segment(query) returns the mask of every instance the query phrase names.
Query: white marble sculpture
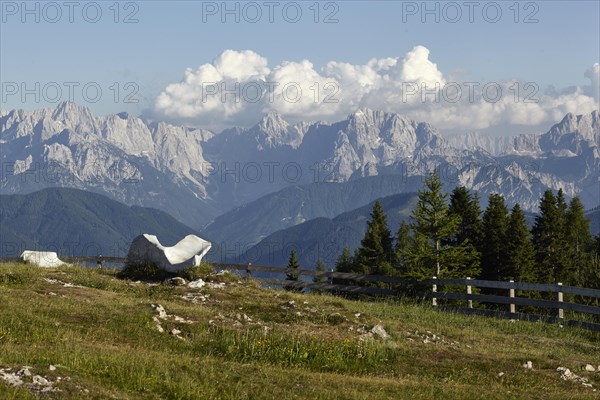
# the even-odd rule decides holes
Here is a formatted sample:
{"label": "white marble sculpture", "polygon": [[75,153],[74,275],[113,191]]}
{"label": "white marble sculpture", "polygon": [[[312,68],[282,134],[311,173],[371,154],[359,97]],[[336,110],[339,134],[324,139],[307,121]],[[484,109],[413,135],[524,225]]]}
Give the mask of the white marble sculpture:
{"label": "white marble sculpture", "polygon": [[190,268],[199,265],[203,257],[211,249],[211,242],[202,239],[195,235],[188,235],[172,247],[166,247],[161,244],[155,235],[145,234],[136,237],[132,242],[129,249],[127,257],[127,262],[131,264],[144,264],[149,263],[154,264],[160,268],[169,272],[176,272]]}
{"label": "white marble sculpture", "polygon": [[24,250],[20,257],[24,261],[28,262],[31,264],[41,267],[51,268],[52,267],[58,267],[67,264],[60,260],[56,252]]}

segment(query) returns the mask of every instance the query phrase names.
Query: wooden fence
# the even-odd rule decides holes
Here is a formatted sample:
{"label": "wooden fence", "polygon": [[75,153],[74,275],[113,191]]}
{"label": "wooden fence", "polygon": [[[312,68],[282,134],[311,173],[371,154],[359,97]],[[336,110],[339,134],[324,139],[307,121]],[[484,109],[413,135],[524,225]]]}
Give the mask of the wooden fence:
{"label": "wooden fence", "polygon": [[[405,296],[409,287],[412,294],[431,300],[431,304],[445,310],[451,310],[471,314],[528,320],[539,320],[547,322],[557,322],[564,325],[580,326],[592,330],[600,332],[600,323],[565,318],[565,310],[592,316],[591,320],[597,320],[600,315],[600,307],[586,304],[564,301],[564,294],[589,298],[598,305],[600,297],[600,289],[583,288],[556,284],[542,284],[510,281],[506,282],[471,279],[439,279],[435,278],[419,281],[403,279],[399,277],[378,275],[366,275],[340,272],[282,268],[269,266],[211,263],[214,269],[239,271],[246,276],[268,285],[280,287],[317,290],[325,292],[386,296]],[[110,257],[59,257],[65,261],[71,263],[89,263],[100,266],[109,263],[122,264],[126,262],[126,258]],[[555,310],[545,316],[518,311],[517,307],[531,307]],[[526,291],[546,294],[544,299],[537,298],[517,297],[515,291]],[[464,302],[464,305],[445,306],[437,305],[440,299],[453,300],[455,304]],[[472,293],[474,288],[494,289],[494,294],[484,294]],[[482,303],[497,305],[493,309],[474,307],[474,301]],[[300,276],[298,281],[285,280],[286,273]],[[18,262],[19,258],[2,258],[0,262]],[[379,287],[361,286],[361,282],[377,283]],[[439,287],[452,287],[453,291],[439,291]],[[326,282],[312,282],[315,277],[321,277]]]}

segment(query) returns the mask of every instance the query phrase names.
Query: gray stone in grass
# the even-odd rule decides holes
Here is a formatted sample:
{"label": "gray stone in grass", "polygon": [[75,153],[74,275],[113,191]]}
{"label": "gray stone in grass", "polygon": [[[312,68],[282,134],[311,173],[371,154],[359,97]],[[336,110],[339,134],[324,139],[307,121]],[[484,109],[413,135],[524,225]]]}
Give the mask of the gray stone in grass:
{"label": "gray stone in grass", "polygon": [[34,375],[32,379],[32,382],[37,385],[43,386],[47,386],[50,385],[50,382],[45,378],[39,375]]}
{"label": "gray stone in grass", "polygon": [[167,281],[170,285],[177,286],[185,286],[187,283],[185,279],[180,277],[174,277],[167,280]]}
{"label": "gray stone in grass", "polygon": [[379,325],[375,325],[371,330],[371,333],[376,336],[380,337],[380,338],[385,340],[390,338],[389,334],[386,331],[383,326],[378,324]]}
{"label": "gray stone in grass", "polygon": [[588,364],[585,366],[585,370],[588,372],[594,372],[596,371],[595,367],[590,364]]}

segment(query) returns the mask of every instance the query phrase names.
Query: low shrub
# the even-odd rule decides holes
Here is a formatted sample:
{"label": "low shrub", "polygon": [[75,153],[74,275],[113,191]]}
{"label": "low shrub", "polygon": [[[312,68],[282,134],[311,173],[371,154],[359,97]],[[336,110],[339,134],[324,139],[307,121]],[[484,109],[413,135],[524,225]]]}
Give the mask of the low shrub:
{"label": "low shrub", "polygon": [[151,282],[161,282],[174,277],[180,277],[190,281],[199,279],[203,279],[210,275],[214,271],[211,265],[204,262],[197,266],[174,273],[166,271],[151,263],[137,264],[126,264],[124,268],[117,273],[117,277],[121,279],[137,280]]}

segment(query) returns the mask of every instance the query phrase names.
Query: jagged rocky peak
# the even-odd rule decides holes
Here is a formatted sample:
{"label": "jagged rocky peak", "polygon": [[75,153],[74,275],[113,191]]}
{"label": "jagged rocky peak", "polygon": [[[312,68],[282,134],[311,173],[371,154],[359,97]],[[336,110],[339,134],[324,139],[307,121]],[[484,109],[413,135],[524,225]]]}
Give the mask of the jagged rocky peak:
{"label": "jagged rocky peak", "polygon": [[553,126],[547,134],[550,136],[560,136],[571,133],[577,133],[584,139],[593,141],[597,140],[598,134],[600,130],[600,121],[599,112],[596,110],[589,114],[576,115],[569,113],[557,124]]}
{"label": "jagged rocky peak", "polygon": [[551,128],[549,134],[556,130],[565,133],[574,132],[576,131],[585,136],[590,132],[597,131],[600,127],[600,121],[599,112],[596,110],[589,114],[576,115],[569,113],[563,118],[561,122],[555,125]]}
{"label": "jagged rocky peak", "polygon": [[74,121],[93,120],[94,117],[89,109],[85,106],[81,106],[71,101],[66,101],[59,103],[52,114],[52,120],[70,121]]}
{"label": "jagged rocky peak", "polygon": [[289,125],[280,114],[275,111],[269,111],[261,120],[258,124],[258,128],[265,133],[276,134],[287,131]]}
{"label": "jagged rocky peak", "polygon": [[456,151],[443,139],[435,128],[427,123],[418,122],[399,114],[380,111],[374,111],[367,108],[361,108],[348,117],[347,128],[343,134],[347,134],[350,142],[356,149],[367,148],[371,150],[361,154],[366,154],[372,151],[380,157],[385,165],[401,159],[414,157],[416,151],[423,151],[428,154],[447,153],[453,157]]}
{"label": "jagged rocky peak", "polygon": [[543,155],[547,156],[551,155],[558,156],[570,155],[571,156],[581,154],[582,151],[589,146],[600,146],[600,117],[598,111],[594,111],[588,114],[578,115],[570,113],[566,114],[561,121],[551,127],[549,131],[540,135],[538,134],[523,134],[514,138],[513,144],[509,152],[515,154],[541,156]]}
{"label": "jagged rocky peak", "polygon": [[416,123],[400,115],[381,111],[375,111],[368,108],[360,108],[352,114],[348,116],[347,122],[348,130],[356,132],[359,136],[362,135],[388,136],[395,131],[401,131],[410,126],[416,127]]}
{"label": "jagged rocky peak", "polygon": [[295,148],[301,143],[304,134],[307,128],[304,124],[290,125],[280,114],[275,111],[269,111],[256,125],[248,130],[251,134],[255,135],[260,149],[277,147],[283,145],[291,146]]}
{"label": "jagged rocky peak", "polygon": [[420,123],[400,114],[373,110],[364,107],[359,109],[348,117],[348,122],[349,126],[358,129],[371,131],[378,130],[385,134],[401,132],[408,130],[415,131],[419,125],[426,130],[430,131],[434,134],[438,134],[435,128],[426,123]]}
{"label": "jagged rocky peak", "polygon": [[595,111],[589,114],[577,115],[569,113],[558,123],[553,126],[549,131],[540,137],[540,147],[544,152],[557,155],[567,149],[573,155],[580,154],[586,148],[590,146],[600,146],[600,126],[598,112]]}
{"label": "jagged rocky peak", "polygon": [[356,110],[353,114],[349,115],[348,119],[350,123],[356,126],[363,125],[368,125],[378,127],[387,119],[388,119],[390,115],[382,111],[375,111],[370,109],[366,107],[363,107]]}

